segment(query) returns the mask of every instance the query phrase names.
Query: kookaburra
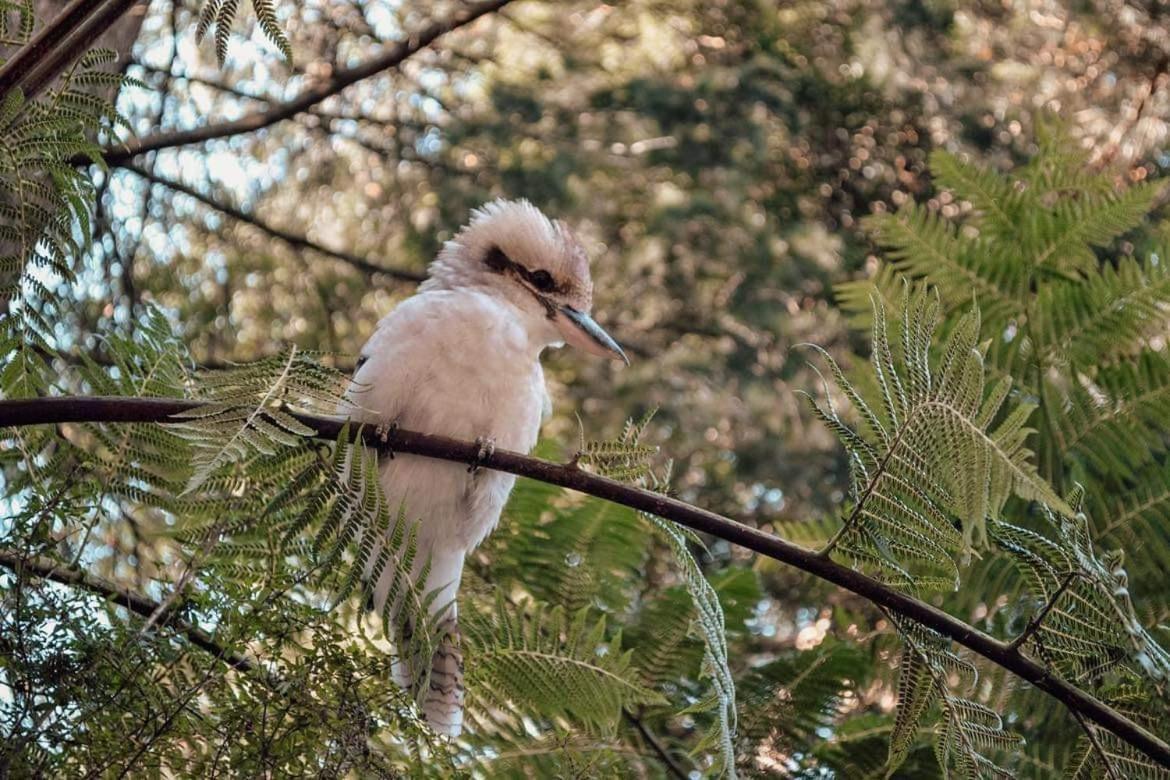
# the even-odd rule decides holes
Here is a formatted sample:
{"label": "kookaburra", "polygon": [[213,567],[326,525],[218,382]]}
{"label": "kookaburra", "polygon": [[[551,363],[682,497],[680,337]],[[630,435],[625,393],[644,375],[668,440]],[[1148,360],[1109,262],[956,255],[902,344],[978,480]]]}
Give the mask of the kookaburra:
{"label": "kookaburra", "polygon": [[[567,343],[597,355],[628,361],[620,346],[591,318],[592,282],[586,251],[564,222],[550,220],[529,202],[496,200],[473,212],[470,223],[442,248],[417,292],[383,318],[362,351],[349,395],[354,418],[481,443],[481,452],[496,447],[527,453],[536,444],[540,425],[551,409],[540,360],[543,350]],[[416,580],[426,571],[421,593],[437,593],[429,604],[433,615],[441,610],[441,640],[428,666],[423,658],[412,660],[401,650],[414,628],[407,619],[398,621],[399,653],[395,679],[417,697],[427,720],[437,732],[458,735],[463,722],[463,673],[455,605],[465,557],[495,528],[516,478],[509,474],[401,453],[381,464],[380,479],[391,508],[402,507],[407,522],[417,523],[417,554],[412,571]],[[394,573],[391,567],[373,584],[373,608],[383,611]]]}

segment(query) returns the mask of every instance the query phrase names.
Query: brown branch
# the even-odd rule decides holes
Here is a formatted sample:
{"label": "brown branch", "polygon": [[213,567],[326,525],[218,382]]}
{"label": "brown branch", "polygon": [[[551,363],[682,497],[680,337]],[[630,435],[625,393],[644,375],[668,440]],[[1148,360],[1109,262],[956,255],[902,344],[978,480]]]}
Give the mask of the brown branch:
{"label": "brown branch", "polygon": [[382,274],[404,281],[417,283],[425,279],[425,273],[383,266],[352,253],[329,249],[302,236],[272,226],[258,218],[226,204],[221,203],[185,184],[166,179],[128,162],[123,167],[155,184],[162,186],[192,198],[207,206],[236,220],[252,226],[298,249],[309,250],[346,263],[368,274]]}
{"label": "brown branch", "polygon": [[1009,643],[1009,647],[1015,649],[1021,646],[1039,629],[1043,622],[1062,596],[1072,584],[1082,573],[1078,571],[1070,571],[1047,602],[1029,622],[1021,633]]}
{"label": "brown branch", "polygon": [[[362,64],[336,71],[331,77],[309,87],[296,97],[286,102],[276,104],[268,109],[251,113],[237,120],[211,124],[195,129],[163,133],[127,144],[123,148],[107,150],[103,156],[107,165],[120,166],[132,158],[146,152],[185,145],[257,131],[293,117],[357,82],[398,66],[413,55],[426,48],[437,39],[507,5],[512,0],[485,0],[479,3],[465,7],[446,20],[435,22],[379,55]],[[79,158],[74,160],[74,164],[85,164],[87,160]]]}
{"label": "brown branch", "polygon": [[669,754],[666,748],[656,736],[652,733],[639,716],[624,708],[622,712],[624,718],[633,725],[646,743],[652,748],[666,768],[669,775],[680,780],[686,780],[689,775]]}
{"label": "brown branch", "polygon": [[[147,72],[169,79],[176,79],[211,89],[239,99],[267,105],[279,102],[279,98],[264,94],[248,92],[226,83],[184,72],[180,73],[173,73],[166,69],[153,66],[146,63],[136,62],[132,64]],[[305,110],[304,114],[324,120],[344,120],[369,124],[382,128],[404,128],[422,130],[435,124],[410,121],[397,117],[384,119],[361,114],[342,113],[315,107]]]}
{"label": "brown branch", "polygon": [[[1018,649],[924,602],[804,547],[676,499],[586,472],[572,464],[562,464],[499,449],[481,458],[479,444],[397,428],[390,430],[384,442],[372,426],[360,429],[364,442],[371,447],[461,463],[473,463],[577,491],[661,517],[700,532],[710,534],[834,584],[877,605],[935,631],[1009,671],[1057,699],[1072,712],[1098,724],[1165,767],[1170,768],[1170,744],[1095,697],[1053,674],[1052,670],[1022,654]],[[0,427],[63,423],[162,422],[202,404],[193,401],[156,398],[60,397],[0,401]],[[320,438],[335,440],[346,424],[344,420],[294,414]]]}
{"label": "brown branch", "polygon": [[258,670],[257,665],[245,655],[228,650],[205,631],[177,616],[174,610],[122,586],[78,569],[68,567],[43,556],[23,556],[13,551],[0,549],[0,565],[20,575],[31,574],[39,578],[87,590],[146,619],[157,613],[156,623],[170,627],[182,635],[195,646],[221,659],[224,663],[241,672],[252,673]]}
{"label": "brown branch", "polygon": [[1109,760],[1108,754],[1099,740],[1091,725],[1086,722],[1083,716],[1075,711],[1072,711],[1073,716],[1086,735],[1093,750],[1097,753],[1099,757],[1106,776],[1110,780],[1124,780],[1117,775],[1117,771]]}
{"label": "brown branch", "polygon": [[90,0],[74,0],[9,60],[0,69],[0,97],[17,88],[22,89],[26,99],[34,98],[78,58],[90,49],[96,39],[140,0],[107,0],[101,3]]}

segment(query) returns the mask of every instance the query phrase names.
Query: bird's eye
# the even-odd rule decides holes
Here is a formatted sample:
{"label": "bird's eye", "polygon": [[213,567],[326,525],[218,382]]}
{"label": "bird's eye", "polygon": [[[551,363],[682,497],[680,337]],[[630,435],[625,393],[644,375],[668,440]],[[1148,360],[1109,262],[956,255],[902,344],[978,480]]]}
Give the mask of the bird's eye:
{"label": "bird's eye", "polygon": [[552,277],[550,273],[542,269],[534,272],[530,275],[530,280],[537,289],[543,292],[548,292],[553,290],[555,285]]}

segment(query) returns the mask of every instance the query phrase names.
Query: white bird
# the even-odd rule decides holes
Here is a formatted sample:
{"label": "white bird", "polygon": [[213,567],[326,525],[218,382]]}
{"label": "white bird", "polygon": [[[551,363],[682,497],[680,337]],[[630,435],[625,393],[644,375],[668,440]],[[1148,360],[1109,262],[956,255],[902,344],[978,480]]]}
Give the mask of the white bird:
{"label": "white bird", "polygon": [[[565,223],[551,220],[529,202],[496,200],[473,212],[470,223],[442,248],[417,292],[384,317],[363,349],[348,397],[357,418],[481,443],[481,457],[496,446],[526,453],[535,445],[541,423],[551,410],[540,359],[543,350],[568,343],[588,352],[629,362],[621,348],[591,317],[592,285],[587,253]],[[463,716],[463,675],[455,602],[465,557],[495,528],[516,478],[509,474],[401,453],[381,465],[380,479],[391,508],[402,506],[409,521],[417,521],[417,555],[412,574],[417,580],[426,571],[422,593],[438,593],[430,604],[431,615],[441,614],[441,640],[427,668],[401,650],[415,628],[406,620],[399,628],[396,682],[414,693],[428,722],[436,731],[454,736],[461,732]],[[379,612],[387,602],[394,572],[390,566],[373,586],[373,605]],[[428,689],[419,695],[424,679]]]}

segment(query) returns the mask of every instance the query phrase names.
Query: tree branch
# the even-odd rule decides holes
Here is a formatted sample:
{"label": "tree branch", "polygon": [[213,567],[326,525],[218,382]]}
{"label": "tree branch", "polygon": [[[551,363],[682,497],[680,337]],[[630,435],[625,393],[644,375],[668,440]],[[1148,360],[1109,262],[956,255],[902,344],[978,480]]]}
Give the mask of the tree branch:
{"label": "tree branch", "polygon": [[1047,602],[1028,623],[1023,631],[1013,640],[1009,643],[1009,647],[1015,649],[1021,646],[1039,629],[1043,622],[1062,596],[1073,583],[1077,579],[1082,575],[1080,571],[1070,571]]}
{"label": "tree branch", "polygon": [[256,217],[228,205],[220,203],[208,196],[184,184],[166,179],[128,162],[122,167],[154,183],[197,200],[201,203],[234,219],[254,227],[298,249],[309,250],[346,263],[368,274],[382,274],[404,281],[417,283],[426,278],[424,273],[382,266],[352,253],[329,249],[301,236],[272,226]]}
{"label": "tree branch", "polygon": [[686,780],[688,773],[670,755],[666,748],[649,729],[644,723],[641,718],[627,709],[623,709],[622,713],[624,718],[633,725],[644,740],[655,752],[667,770],[669,775],[680,780]]}
{"label": "tree branch", "polygon": [[258,671],[257,665],[245,655],[231,651],[220,644],[208,633],[177,616],[174,610],[122,586],[78,569],[67,567],[44,556],[23,556],[10,550],[0,549],[0,565],[20,575],[30,573],[39,578],[87,590],[146,619],[157,613],[156,623],[168,626],[184,636],[192,644],[221,659],[224,663],[241,672],[250,673]]}
{"label": "tree branch", "polygon": [[[1095,697],[1053,674],[1051,670],[1010,646],[939,609],[813,551],[679,500],[595,475],[568,464],[561,464],[499,449],[479,460],[479,445],[447,437],[394,428],[384,443],[372,426],[360,429],[367,446],[462,463],[480,462],[482,466],[568,488],[676,522],[697,531],[710,534],[811,574],[935,631],[1009,671],[1063,703],[1070,711],[1098,724],[1165,767],[1170,768],[1170,744]],[[63,423],[162,422],[202,404],[193,401],[157,398],[60,397],[0,401],[0,427]],[[322,439],[336,439],[345,424],[344,420],[297,414],[293,415]]]}
{"label": "tree branch", "polygon": [[[201,142],[260,130],[295,116],[355,83],[397,66],[431,44],[437,39],[507,5],[511,0],[486,0],[464,8],[443,21],[435,22],[379,55],[362,64],[336,71],[331,77],[307,88],[298,96],[286,102],[276,104],[268,109],[251,113],[236,120],[211,124],[197,129],[163,133],[130,143],[121,148],[107,150],[103,156],[106,163],[112,166],[120,166],[132,158],[146,152]],[[85,164],[87,160],[78,158],[72,161],[77,164]]]}
{"label": "tree branch", "polygon": [[22,89],[27,100],[34,98],[73,62],[91,48],[95,40],[140,0],[108,0],[96,3],[91,0],[75,0],[58,13],[56,17],[0,68],[0,97],[16,87]]}

